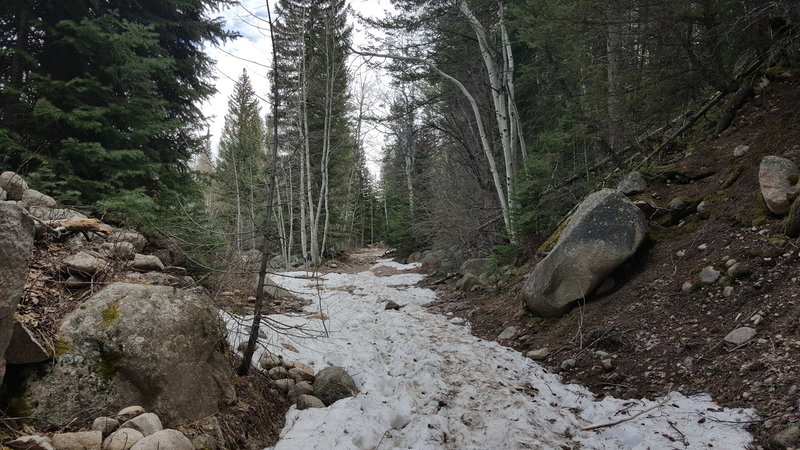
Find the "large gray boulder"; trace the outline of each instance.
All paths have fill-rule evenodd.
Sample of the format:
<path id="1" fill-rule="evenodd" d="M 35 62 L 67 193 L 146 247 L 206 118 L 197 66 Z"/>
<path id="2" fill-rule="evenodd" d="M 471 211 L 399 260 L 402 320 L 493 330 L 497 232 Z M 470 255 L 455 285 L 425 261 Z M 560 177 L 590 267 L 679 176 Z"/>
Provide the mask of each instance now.
<path id="1" fill-rule="evenodd" d="M 341 367 L 333 366 L 329 366 L 317 373 L 313 383 L 314 396 L 318 398 L 323 402 L 325 406 L 329 406 L 338 400 L 348 397 L 353 397 L 359 392 L 352 377 Z"/>
<path id="2" fill-rule="evenodd" d="M 760 163 L 759 172 L 759 182 L 762 195 L 769 210 L 773 213 L 779 215 L 784 215 L 788 213 L 791 203 L 800 191 L 800 171 L 795 163 L 785 158 L 774 156 L 765 156 Z"/>
<path id="3" fill-rule="evenodd" d="M 30 381 L 25 396 L 35 415 L 53 423 L 64 423 L 99 404 L 111 408 L 136 404 L 156 413 L 168 424 L 209 416 L 217 412 L 219 404 L 234 401 L 235 393 L 231 384 L 231 371 L 222 352 L 225 336 L 224 326 L 211 299 L 203 295 L 170 287 L 120 283 L 113 283 L 90 297 L 82 306 L 66 318 L 57 335 L 56 349 L 60 357 L 48 372 L 38 379 Z"/>
<path id="4" fill-rule="evenodd" d="M 28 185 L 22 177 L 14 172 L 11 171 L 8 171 L 0 173 L 0 187 L 7 192 L 7 200 L 13 200 L 17 201 L 22 200 L 23 194 L 28 189 Z"/>
<path id="5" fill-rule="evenodd" d="M 4 356 L 13 332 L 13 315 L 22 296 L 33 247 L 34 233 L 34 222 L 19 206 L 5 202 L 0 202 L 0 381 L 2 381 L 5 371 L 6 362 Z"/>
<path id="6" fill-rule="evenodd" d="M 536 266 L 520 292 L 528 309 L 535 314 L 545 317 L 556 317 L 565 313 L 573 302 L 590 294 L 616 268 L 635 253 L 644 239 L 647 229 L 647 222 L 642 212 L 620 192 L 610 189 L 604 189 L 586 198 L 569 220 L 552 251 Z"/>

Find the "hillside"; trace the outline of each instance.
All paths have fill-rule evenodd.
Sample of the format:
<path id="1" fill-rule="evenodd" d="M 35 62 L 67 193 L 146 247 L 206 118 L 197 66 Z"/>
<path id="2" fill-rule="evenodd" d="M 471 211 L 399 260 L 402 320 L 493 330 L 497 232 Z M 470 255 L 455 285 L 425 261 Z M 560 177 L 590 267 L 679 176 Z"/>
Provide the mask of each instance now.
<path id="1" fill-rule="evenodd" d="M 634 257 L 611 275 L 617 284 L 608 294 L 591 298 L 560 319 L 541 319 L 524 313 L 516 292 L 538 259 L 517 270 L 508 284 L 480 286 L 467 293 L 458 290 L 453 282 L 438 285 L 439 300 L 432 308 L 467 319 L 476 335 L 493 340 L 510 327 L 515 327 L 513 337 L 499 341 L 524 353 L 545 348 L 543 364 L 566 379 L 589 387 L 596 395 L 629 398 L 654 398 L 676 389 L 685 394 L 707 392 L 723 406 L 755 408 L 762 417 L 749 428 L 765 446 L 771 436 L 800 419 L 797 383 L 800 367 L 800 301 L 797 297 L 800 269 L 798 241 L 782 235 L 783 219 L 769 214 L 759 193 L 758 168 L 763 156 L 776 155 L 800 161 L 800 83 L 796 75 L 775 80 L 741 110 L 730 129 L 722 135 L 689 145 L 690 151 L 667 156 L 663 164 L 639 168 L 649 183 L 644 194 L 631 199 L 646 201 L 661 208 L 649 210 L 650 230 L 646 243 Z M 704 267 L 713 266 L 724 274 L 731 258 L 740 264 L 734 279 L 703 286 L 697 278 Z M 746 325 L 757 329 L 755 338 L 738 347 L 726 346 L 722 339 L 732 330 Z M 685 211 L 664 215 L 675 197 L 687 204 Z M 696 213 L 696 205 L 703 200 L 710 206 L 705 219 Z M 749 152 L 738 158 L 732 154 L 738 145 L 749 145 Z M 684 291 L 684 283 L 691 282 L 692 287 Z"/>

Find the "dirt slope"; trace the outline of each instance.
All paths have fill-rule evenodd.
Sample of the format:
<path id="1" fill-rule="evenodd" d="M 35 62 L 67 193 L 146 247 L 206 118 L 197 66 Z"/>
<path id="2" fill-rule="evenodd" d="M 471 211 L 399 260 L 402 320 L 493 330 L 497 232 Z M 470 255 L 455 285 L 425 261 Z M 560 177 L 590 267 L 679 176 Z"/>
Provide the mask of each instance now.
<path id="1" fill-rule="evenodd" d="M 797 386 L 800 382 L 800 241 L 782 236 L 782 219 L 768 214 L 759 195 L 758 166 L 763 155 L 781 155 L 800 163 L 800 75 L 773 81 L 764 95 L 749 102 L 726 134 L 695 145 L 690 155 L 680 154 L 668 166 L 643 168 L 649 185 L 643 197 L 665 208 L 674 197 L 693 205 L 704 199 L 712 210 L 706 220 L 693 213 L 679 221 L 653 217 L 649 243 L 613 276 L 617 282 L 615 289 L 601 298 L 593 298 L 561 319 L 542 320 L 522 312 L 522 304 L 514 295 L 533 263 L 521 269 L 513 281 L 505 286 L 487 285 L 467 294 L 456 290 L 453 282 L 437 285 L 441 299 L 433 308 L 469 319 L 477 336 L 494 339 L 510 325 L 518 329 L 514 337 L 502 342 L 523 352 L 547 347 L 551 353 L 543 363 L 569 380 L 588 386 L 599 396 L 612 395 L 626 398 L 657 397 L 673 389 L 688 394 L 707 391 L 722 405 L 756 408 L 765 420 L 750 425 L 759 445 L 767 445 L 769 437 L 800 418 Z M 711 265 L 724 272 L 729 258 L 745 267 L 740 278 L 686 292 L 681 287 L 687 281 L 697 282 L 701 268 Z M 737 349 L 726 347 L 722 337 L 741 325 L 757 328 L 757 337 Z M 738 144 L 751 147 L 745 155 L 736 159 L 732 152 Z M 573 368 L 561 369 L 562 363 L 570 358 L 577 362 Z M 722 294 L 726 284 L 734 289 L 728 298 Z M 602 359 L 612 359 L 611 368 L 603 366 Z M 757 325 L 752 324 L 756 314 L 762 317 Z"/>

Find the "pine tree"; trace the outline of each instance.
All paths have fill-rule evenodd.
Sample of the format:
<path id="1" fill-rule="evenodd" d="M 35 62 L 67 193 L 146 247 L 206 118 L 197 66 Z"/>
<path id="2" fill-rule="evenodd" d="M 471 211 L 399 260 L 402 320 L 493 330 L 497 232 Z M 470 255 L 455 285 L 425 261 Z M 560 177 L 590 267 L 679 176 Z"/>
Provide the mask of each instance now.
<path id="1" fill-rule="evenodd" d="M 213 193 L 217 199 L 219 218 L 228 225 L 231 247 L 239 251 L 256 248 L 256 226 L 264 220 L 259 212 L 263 209 L 265 189 L 264 170 L 266 158 L 265 143 L 265 131 L 257 98 L 247 73 L 245 70 L 235 84 L 234 91 L 229 98 L 224 127 L 219 146 L 219 160 L 215 174 L 216 188 Z"/>
<path id="2" fill-rule="evenodd" d="M 197 131 L 203 119 L 197 105 L 214 91 L 208 81 L 212 61 L 202 51 L 204 45 L 230 36 L 221 29 L 221 23 L 207 18 L 208 12 L 223 2 L 211 0 L 145 2 L 76 0 L 51 2 L 33 0 L 5 2 L 0 7 L 0 37 L 4 51 L 1 57 L 8 65 L 0 69 L 2 111 L 0 115 L 0 142 L 5 150 L 0 165 L 24 173 L 39 188 L 67 203 L 94 206 L 124 212 L 130 218 L 132 203 L 143 216 L 154 217 L 159 204 L 173 204 L 177 195 L 188 195 L 196 192 L 187 168 L 190 157 L 202 148 L 202 138 Z"/>

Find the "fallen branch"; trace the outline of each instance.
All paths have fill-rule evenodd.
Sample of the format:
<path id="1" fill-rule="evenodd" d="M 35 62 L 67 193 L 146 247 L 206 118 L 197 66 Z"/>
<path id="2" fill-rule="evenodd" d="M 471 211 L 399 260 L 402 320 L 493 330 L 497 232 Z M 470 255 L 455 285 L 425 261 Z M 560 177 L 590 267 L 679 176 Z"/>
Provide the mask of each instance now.
<path id="1" fill-rule="evenodd" d="M 593 425 L 581 428 L 582 431 L 588 431 L 606 427 L 614 426 L 625 422 L 630 421 L 644 414 L 653 410 L 664 406 L 667 402 L 667 398 L 657 404 L 643 410 L 631 416 L 611 422 L 601 424 Z"/>

